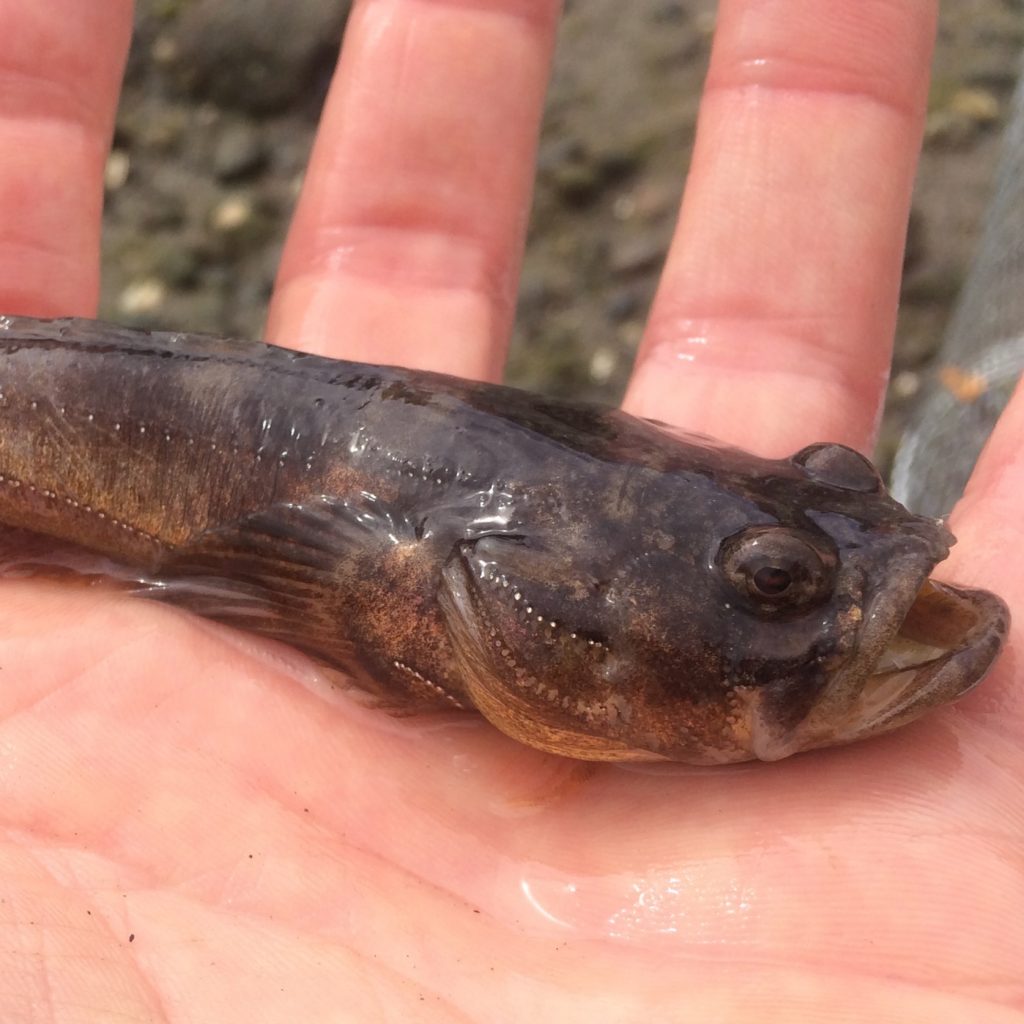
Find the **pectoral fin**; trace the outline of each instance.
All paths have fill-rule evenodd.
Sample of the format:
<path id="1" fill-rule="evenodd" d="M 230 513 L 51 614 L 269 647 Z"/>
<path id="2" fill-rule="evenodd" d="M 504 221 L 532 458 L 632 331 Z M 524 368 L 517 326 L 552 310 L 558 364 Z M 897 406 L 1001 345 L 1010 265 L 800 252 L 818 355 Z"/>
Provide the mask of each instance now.
<path id="1" fill-rule="evenodd" d="M 376 553 L 412 530 L 410 524 L 370 498 L 362 497 L 357 501 L 320 497 L 301 504 L 282 503 L 203 533 L 168 554 L 144 590 L 146 596 L 177 605 L 203 617 L 285 642 L 329 666 L 362 676 L 354 645 L 353 626 L 359 611 L 359 587 Z"/>

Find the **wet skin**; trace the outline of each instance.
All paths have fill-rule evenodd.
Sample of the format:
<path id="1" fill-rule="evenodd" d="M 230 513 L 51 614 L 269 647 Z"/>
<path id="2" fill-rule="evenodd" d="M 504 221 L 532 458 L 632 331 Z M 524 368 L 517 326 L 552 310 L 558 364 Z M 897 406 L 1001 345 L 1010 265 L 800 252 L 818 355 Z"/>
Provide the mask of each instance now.
<path id="1" fill-rule="evenodd" d="M 134 569 L 149 595 L 292 645 L 345 674 L 392 711 L 476 709 L 510 736 L 541 749 L 590 760 L 667 759 L 703 764 L 770 758 L 887 731 L 963 694 L 979 682 L 1000 650 L 1009 622 L 997 597 L 927 581 L 954 539 L 940 523 L 913 515 L 888 496 L 871 464 L 842 445 L 813 445 L 784 460 L 763 459 L 611 410 L 433 374 L 326 359 L 258 343 L 135 331 L 87 321 L 0 319 L 0 523 L 74 544 Z"/>

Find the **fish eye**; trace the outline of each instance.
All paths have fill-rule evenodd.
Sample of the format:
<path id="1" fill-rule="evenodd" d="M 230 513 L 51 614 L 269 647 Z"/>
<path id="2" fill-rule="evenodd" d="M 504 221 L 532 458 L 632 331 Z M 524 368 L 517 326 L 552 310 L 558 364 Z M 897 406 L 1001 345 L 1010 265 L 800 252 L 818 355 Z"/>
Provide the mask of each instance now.
<path id="1" fill-rule="evenodd" d="M 836 561 L 835 553 L 801 531 L 778 526 L 755 526 L 727 538 L 720 549 L 718 561 L 723 573 L 735 589 L 762 611 L 772 613 L 786 609 L 793 610 L 807 608 L 824 600 L 832 590 Z"/>

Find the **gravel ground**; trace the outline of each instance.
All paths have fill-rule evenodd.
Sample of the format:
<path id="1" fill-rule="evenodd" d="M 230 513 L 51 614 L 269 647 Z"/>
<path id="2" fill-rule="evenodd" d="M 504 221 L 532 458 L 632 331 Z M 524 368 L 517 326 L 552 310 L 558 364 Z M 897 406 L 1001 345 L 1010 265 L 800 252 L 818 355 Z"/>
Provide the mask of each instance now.
<path id="1" fill-rule="evenodd" d="M 344 26 L 345 4 L 331 0 L 137 0 L 136 31 L 108 175 L 102 315 L 124 323 L 259 336 L 280 249 Z M 621 394 L 671 233 L 689 155 L 714 20 L 712 0 L 568 0 L 539 155 L 538 181 L 509 370 L 512 382 L 540 390 L 615 402 Z M 887 461 L 942 331 L 974 248 L 1024 39 L 1024 4 L 1019 0 L 947 0 L 943 7 L 926 139 L 912 215 L 894 372 L 879 456 Z"/>

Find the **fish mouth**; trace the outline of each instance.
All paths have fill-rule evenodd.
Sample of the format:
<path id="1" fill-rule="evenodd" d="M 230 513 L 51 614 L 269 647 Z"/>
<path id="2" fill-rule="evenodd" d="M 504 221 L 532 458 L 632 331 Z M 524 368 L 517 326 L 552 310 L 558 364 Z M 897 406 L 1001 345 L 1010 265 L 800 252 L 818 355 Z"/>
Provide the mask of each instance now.
<path id="1" fill-rule="evenodd" d="M 959 699 L 982 681 L 1001 649 L 1009 627 L 1009 610 L 1003 601 L 991 592 L 954 586 L 925 578 L 914 596 L 839 727 L 838 743 L 891 730 L 921 715 L 929 709 Z"/>
<path id="2" fill-rule="evenodd" d="M 768 741 L 757 756 L 775 759 L 797 751 L 851 742 L 897 729 L 931 709 L 961 698 L 982 680 L 999 653 L 1008 632 L 1010 615 L 1006 604 L 992 592 L 955 586 L 929 579 L 926 569 L 904 567 L 901 584 L 877 595 L 867 605 L 858 653 L 837 675 L 809 715 L 781 743 Z"/>

